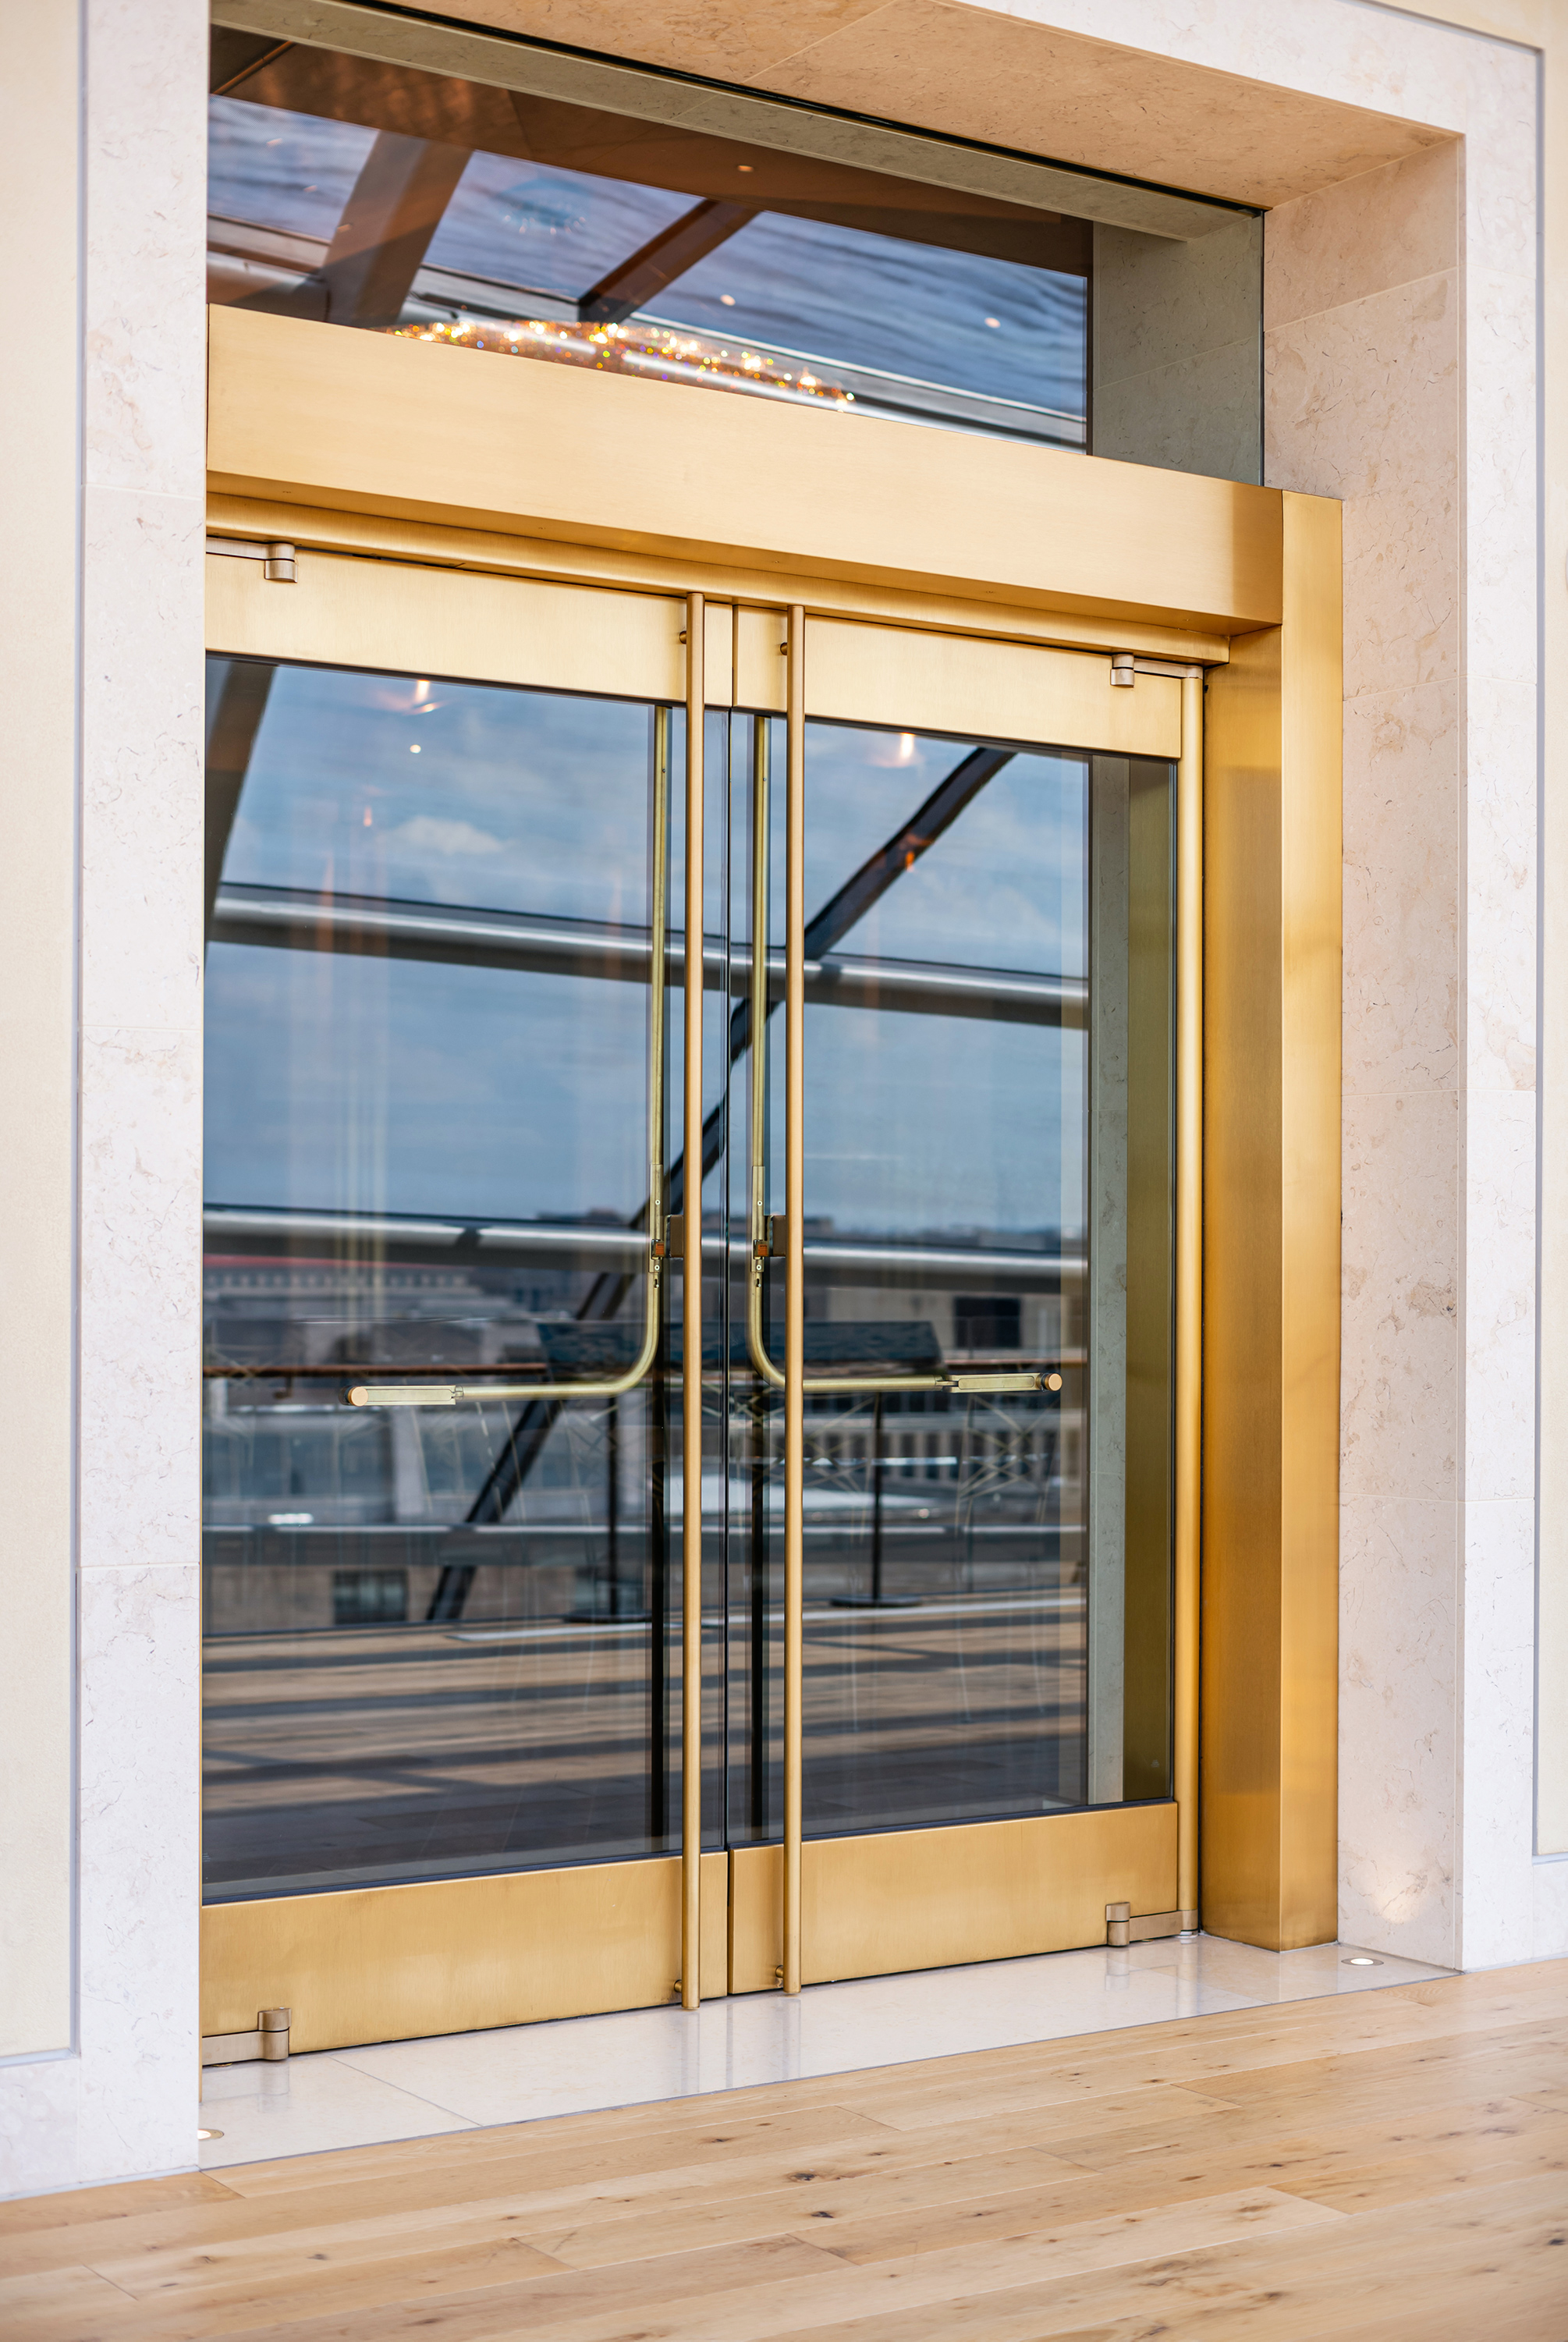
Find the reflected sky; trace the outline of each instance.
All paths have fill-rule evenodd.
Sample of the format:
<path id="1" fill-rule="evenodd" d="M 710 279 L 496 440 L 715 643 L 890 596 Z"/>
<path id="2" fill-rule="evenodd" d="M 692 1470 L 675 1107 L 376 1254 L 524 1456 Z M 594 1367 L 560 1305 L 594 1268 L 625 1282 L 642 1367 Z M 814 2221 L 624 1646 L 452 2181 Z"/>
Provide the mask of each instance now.
<path id="1" fill-rule="evenodd" d="M 642 984 L 221 943 L 208 952 L 207 1196 L 228 1204 L 503 1218 L 634 1216 L 644 1206 L 647 993 Z M 285 665 L 276 669 L 227 849 L 225 881 L 646 926 L 652 710 L 635 702 Z M 1085 1050 L 1080 1030 L 814 1006 L 807 1022 L 807 1210 L 839 1229 L 911 1236 L 938 1227 L 995 1240 L 1082 1229 Z M 854 954 L 1080 976 L 1085 970 L 1086 763 L 1079 756 L 1017 752 L 841 941 Z M 813 913 L 906 824 L 973 744 L 816 722 L 807 728 L 807 904 Z M 725 798 L 744 807 L 750 718 L 710 718 L 712 924 L 717 926 Z M 705 1089 L 710 1106 L 724 1094 L 726 1022 L 710 1010 Z M 775 945 L 784 882 L 783 789 L 773 791 Z M 672 789 L 671 909 L 680 906 L 679 787 Z M 774 1128 L 782 1129 L 782 1023 L 773 1019 Z M 678 1110 L 678 1049 L 671 1065 L 672 1117 Z M 784 769 L 782 726 L 774 724 L 774 770 Z M 229 663 L 212 661 L 215 693 Z"/>
<path id="2" fill-rule="evenodd" d="M 408 899 L 645 926 L 652 714 L 643 703 L 282 665 L 275 671 L 225 864 L 225 881 Z"/>
<path id="3" fill-rule="evenodd" d="M 365 126 L 223 97 L 209 100 L 208 208 L 215 215 L 330 241 L 376 134 Z"/>
<path id="4" fill-rule="evenodd" d="M 305 1209 L 553 1219 L 604 1210 L 626 1219 L 645 1201 L 646 987 L 636 985 L 355 956 L 215 944 L 207 956 L 206 1193 L 211 1201 Z"/>
<path id="5" fill-rule="evenodd" d="M 1084 279 L 984 255 L 942 249 L 807 219 L 763 213 L 650 305 L 650 313 L 714 335 L 738 334 L 813 355 L 1080 415 L 1084 405 L 1083 364 L 1087 289 Z"/>
<path id="6" fill-rule="evenodd" d="M 1001 768 L 963 813 L 842 939 L 846 952 L 1080 976 L 1086 972 L 1087 763 L 1083 757 L 1021 752 Z M 972 744 L 913 734 L 812 722 L 807 727 L 807 917 L 892 836 L 972 751 Z M 782 792 L 773 791 L 774 869 L 782 872 L 784 846 Z M 774 724 L 773 770 L 784 769 L 784 728 Z M 774 905 L 774 922 L 782 922 L 782 899 Z"/>
<path id="7" fill-rule="evenodd" d="M 623 260 L 693 206 L 690 195 L 479 152 L 473 155 L 426 255 L 432 265 L 578 299 Z"/>

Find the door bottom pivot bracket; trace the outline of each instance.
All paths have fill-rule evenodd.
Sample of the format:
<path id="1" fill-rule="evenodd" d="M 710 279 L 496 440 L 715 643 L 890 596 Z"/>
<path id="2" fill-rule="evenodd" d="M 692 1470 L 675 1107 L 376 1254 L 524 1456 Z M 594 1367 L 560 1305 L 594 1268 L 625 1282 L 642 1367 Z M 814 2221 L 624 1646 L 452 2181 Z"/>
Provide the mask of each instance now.
<path id="1" fill-rule="evenodd" d="M 1118 1947 L 1139 1942 L 1170 1937 L 1184 1932 L 1196 1932 L 1200 1922 L 1197 1911 L 1174 1911 L 1134 1916 L 1128 1901 L 1105 1904 L 1106 1945 Z"/>
<path id="2" fill-rule="evenodd" d="M 205 2067 L 256 2060 L 283 2063 L 288 2059 L 292 2010 L 287 2007 L 260 2008 L 255 2029 L 202 2037 L 201 2064 Z"/>

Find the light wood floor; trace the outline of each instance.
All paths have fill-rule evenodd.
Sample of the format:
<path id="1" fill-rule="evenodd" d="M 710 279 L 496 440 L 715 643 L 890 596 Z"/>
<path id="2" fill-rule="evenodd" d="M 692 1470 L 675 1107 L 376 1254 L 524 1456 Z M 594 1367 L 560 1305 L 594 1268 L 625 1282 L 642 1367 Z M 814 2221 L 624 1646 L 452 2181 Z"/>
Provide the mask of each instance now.
<path id="1" fill-rule="evenodd" d="M 7 2342 L 185 2342 L 213 2336 L 286 2337 L 286 2342 L 1152 2342 L 1152 2337 L 1377 2342 L 1568 2342 L 1568 1961 L 734 2093 L 0 2205 L 0 2333 Z"/>

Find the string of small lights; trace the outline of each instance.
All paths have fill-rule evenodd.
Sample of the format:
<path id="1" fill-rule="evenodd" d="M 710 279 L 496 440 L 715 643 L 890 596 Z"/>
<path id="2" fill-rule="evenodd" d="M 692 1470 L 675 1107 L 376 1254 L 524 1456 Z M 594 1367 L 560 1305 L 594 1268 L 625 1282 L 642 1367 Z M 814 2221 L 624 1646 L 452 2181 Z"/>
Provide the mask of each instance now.
<path id="1" fill-rule="evenodd" d="M 503 322 L 464 318 L 445 322 L 404 325 L 387 329 L 393 336 L 677 381 L 698 382 L 743 393 L 848 411 L 854 395 L 801 365 L 793 370 L 772 353 L 727 345 L 670 328 L 612 323 L 594 325 L 532 319 Z"/>

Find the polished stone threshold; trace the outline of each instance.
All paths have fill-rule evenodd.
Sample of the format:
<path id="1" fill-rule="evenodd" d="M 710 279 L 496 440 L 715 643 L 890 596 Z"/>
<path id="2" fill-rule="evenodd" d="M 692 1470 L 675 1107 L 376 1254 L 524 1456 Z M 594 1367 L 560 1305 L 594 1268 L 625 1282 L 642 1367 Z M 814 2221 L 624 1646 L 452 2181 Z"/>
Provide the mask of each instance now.
<path id="1" fill-rule="evenodd" d="M 1423 1981 L 1449 1972 L 1386 1956 L 1373 1965 L 1352 1946 L 1333 1944 L 1278 1955 L 1204 1935 L 814 1987 L 792 2001 L 776 1993 L 716 1999 L 692 2015 L 672 2007 L 299 2056 L 284 2064 L 210 2068 L 203 2077 L 201 2124 L 224 2134 L 199 2146 L 204 2168 L 657 2101 L 1111 2030 Z"/>

